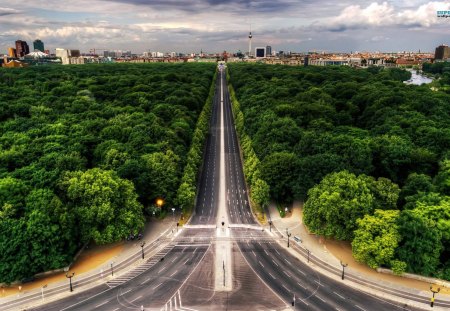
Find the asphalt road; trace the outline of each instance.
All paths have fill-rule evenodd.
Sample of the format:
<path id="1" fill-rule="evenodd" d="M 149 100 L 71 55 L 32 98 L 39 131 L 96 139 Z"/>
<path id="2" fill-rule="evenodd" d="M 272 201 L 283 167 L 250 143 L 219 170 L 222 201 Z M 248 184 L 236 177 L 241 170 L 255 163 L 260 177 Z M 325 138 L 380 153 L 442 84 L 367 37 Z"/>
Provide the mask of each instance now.
<path id="1" fill-rule="evenodd" d="M 219 190 L 220 139 L 220 87 L 220 77 L 216 81 L 216 90 L 213 103 L 210 125 L 210 131 L 207 138 L 204 159 L 200 179 L 195 210 L 195 214 L 190 223 L 194 225 L 203 224 L 215 224 L 216 219 Z"/>
<path id="2" fill-rule="evenodd" d="M 243 224 L 256 224 L 251 212 L 250 206 L 248 200 L 247 189 L 243 172 L 238 139 L 235 129 L 234 124 L 229 93 L 226 82 L 225 73 L 222 73 L 224 82 L 224 124 L 225 146 L 225 160 L 226 180 L 227 204 L 230 222 L 233 224 L 245 223 Z"/>
<path id="3" fill-rule="evenodd" d="M 106 310 L 110 311 L 127 310 L 139 310 L 142 304 L 147 310 L 154 309 L 159 310 L 182 285 L 202 259 L 210 248 L 209 245 L 199 244 L 200 245 L 188 244 L 189 245 L 178 244 L 165 256 L 163 261 L 158 262 L 146 271 L 125 283 L 114 288 L 110 288 L 106 285 L 99 286 L 89 291 L 78 294 L 72 296 L 40 307 L 32 310 L 43 310 L 47 311 L 60 310 Z"/>

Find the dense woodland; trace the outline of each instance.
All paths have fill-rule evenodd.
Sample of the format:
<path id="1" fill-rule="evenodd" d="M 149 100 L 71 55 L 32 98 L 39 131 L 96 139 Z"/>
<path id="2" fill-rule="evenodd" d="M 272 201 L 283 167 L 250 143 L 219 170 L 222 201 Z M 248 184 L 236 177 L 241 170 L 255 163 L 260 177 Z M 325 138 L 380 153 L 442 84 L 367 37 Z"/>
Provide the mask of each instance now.
<path id="1" fill-rule="evenodd" d="M 450 96 L 443 88 L 435 92 L 428 86 L 405 85 L 402 81 L 410 79 L 410 73 L 399 69 L 370 68 L 363 70 L 341 67 L 294 67 L 253 64 L 230 64 L 228 68 L 235 101 L 236 126 L 240 134 L 242 148 L 255 152 L 244 152 L 247 179 L 254 178 L 269 186 L 270 198 L 287 203 L 297 199 L 304 200 L 304 222 L 312 232 L 332 238 L 351 241 L 354 257 L 372 267 L 388 267 L 399 273 L 405 271 L 444 278 L 450 281 Z M 441 74 L 440 84 L 446 86 L 446 70 L 444 65 L 423 69 Z"/>
<path id="2" fill-rule="evenodd" d="M 143 228 L 145 216 L 153 214 L 155 198 L 165 199 L 163 210 L 178 203 L 193 204 L 196 176 L 191 171 L 197 172 L 208 115 L 204 108 L 214 76 L 215 64 L 187 64 L 119 65 L 46 66 L 23 69 L 0 70 L 0 282 L 13 282 L 47 270 L 61 268 L 70 263 L 77 250 L 90 241 L 98 243 L 110 243 L 124 238 L 131 233 L 136 233 Z"/>

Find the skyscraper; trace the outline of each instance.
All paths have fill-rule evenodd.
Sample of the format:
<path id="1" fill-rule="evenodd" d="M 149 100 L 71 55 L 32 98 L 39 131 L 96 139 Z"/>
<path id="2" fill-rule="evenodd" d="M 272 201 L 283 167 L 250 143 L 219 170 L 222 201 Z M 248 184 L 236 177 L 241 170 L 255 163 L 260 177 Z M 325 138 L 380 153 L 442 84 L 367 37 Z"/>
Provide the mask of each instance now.
<path id="1" fill-rule="evenodd" d="M 46 51 L 45 50 L 44 47 L 44 43 L 39 39 L 38 39 L 33 42 L 33 46 L 35 51 L 38 50 L 42 52 Z"/>
<path id="2" fill-rule="evenodd" d="M 16 48 L 16 57 L 22 57 L 30 53 L 29 48 L 29 47 L 26 41 L 18 40 L 15 42 Z"/>
<path id="3" fill-rule="evenodd" d="M 450 58 L 450 47 L 449 47 L 446 45 L 439 45 L 435 50 L 435 59 L 438 60 L 445 60 Z"/>
<path id="4" fill-rule="evenodd" d="M 266 46 L 266 55 L 265 53 L 266 57 L 268 56 L 271 56 L 272 54 L 272 47 L 270 46 Z"/>
<path id="5" fill-rule="evenodd" d="M 16 57 L 16 49 L 12 47 L 9 47 L 8 49 L 8 53 L 9 57 L 14 58 Z"/>

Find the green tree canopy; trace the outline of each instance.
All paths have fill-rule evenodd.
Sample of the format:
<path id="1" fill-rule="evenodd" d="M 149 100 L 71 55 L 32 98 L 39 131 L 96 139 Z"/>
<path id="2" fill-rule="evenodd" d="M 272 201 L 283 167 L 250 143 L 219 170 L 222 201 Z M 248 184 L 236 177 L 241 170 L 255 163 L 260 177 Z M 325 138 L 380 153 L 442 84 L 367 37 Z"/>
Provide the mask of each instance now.
<path id="1" fill-rule="evenodd" d="M 137 195 L 135 194 L 133 185 L 130 181 L 119 178 L 114 171 L 106 171 L 96 168 L 83 172 L 80 171 L 67 173 L 61 182 L 61 187 L 67 195 L 69 204 L 73 205 L 81 231 L 81 236 L 84 241 L 88 241 L 92 239 L 97 243 L 109 243 L 117 241 L 123 238 L 131 232 L 136 232 L 142 228 L 144 224 L 143 209 L 142 205 L 137 202 Z"/>

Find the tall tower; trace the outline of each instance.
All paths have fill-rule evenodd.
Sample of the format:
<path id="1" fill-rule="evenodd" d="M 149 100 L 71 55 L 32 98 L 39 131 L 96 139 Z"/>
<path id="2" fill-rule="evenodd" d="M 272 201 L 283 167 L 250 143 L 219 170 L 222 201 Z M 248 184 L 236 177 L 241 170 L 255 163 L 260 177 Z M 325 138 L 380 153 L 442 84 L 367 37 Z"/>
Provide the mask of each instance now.
<path id="1" fill-rule="evenodd" d="M 249 58 L 251 55 L 251 45 L 252 39 L 251 24 L 250 26 L 250 30 L 248 38 L 249 38 Z"/>

